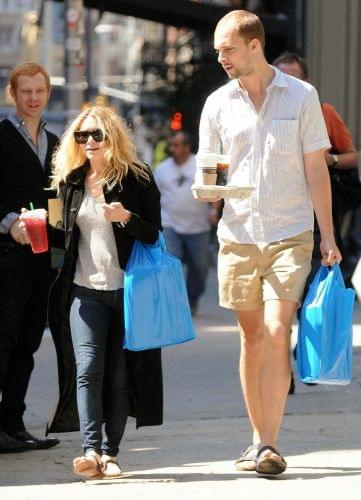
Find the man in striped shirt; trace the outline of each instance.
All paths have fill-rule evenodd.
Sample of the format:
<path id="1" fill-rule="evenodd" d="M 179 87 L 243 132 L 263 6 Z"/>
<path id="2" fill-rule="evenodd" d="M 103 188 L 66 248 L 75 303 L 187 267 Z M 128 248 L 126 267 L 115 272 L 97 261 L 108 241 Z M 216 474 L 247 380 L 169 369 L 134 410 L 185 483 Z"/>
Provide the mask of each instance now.
<path id="1" fill-rule="evenodd" d="M 330 265 L 342 259 L 333 235 L 330 185 L 324 153 L 330 146 L 317 93 L 310 84 L 285 75 L 267 63 L 264 54 L 264 29 L 259 19 L 254 13 L 238 10 L 229 13 L 220 20 L 215 30 L 214 45 L 220 63 L 230 79 L 228 83 L 211 94 L 206 101 L 201 117 L 199 153 L 224 151 L 230 155 L 229 185 L 252 185 L 256 188 L 249 198 L 226 200 L 218 231 L 220 246 L 218 269 L 220 305 L 235 310 L 241 334 L 241 349 L 240 368 L 242 389 L 253 430 L 253 441 L 236 462 L 237 470 L 254 470 L 262 474 L 279 474 L 286 469 L 286 462 L 276 448 L 278 435 L 290 382 L 289 335 L 292 319 L 301 299 L 305 281 L 309 272 L 313 243 L 313 209 L 316 214 L 321 234 L 320 247 L 323 263 Z"/>

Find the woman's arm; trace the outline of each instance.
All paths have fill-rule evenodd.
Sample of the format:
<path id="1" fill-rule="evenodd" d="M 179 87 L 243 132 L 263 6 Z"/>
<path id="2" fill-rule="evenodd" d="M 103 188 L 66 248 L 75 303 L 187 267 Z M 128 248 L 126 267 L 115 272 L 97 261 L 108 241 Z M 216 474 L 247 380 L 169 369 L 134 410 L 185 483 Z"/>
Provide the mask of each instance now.
<path id="1" fill-rule="evenodd" d="M 155 181 L 152 173 L 149 168 L 148 172 L 149 176 L 149 183 L 146 184 L 140 180 L 140 188 L 139 190 L 141 197 L 143 212 L 141 216 L 137 214 L 133 214 L 124 229 L 133 237 L 147 243 L 155 243 L 158 237 L 159 232 L 162 228 L 161 223 L 161 216 L 160 193 Z"/>
<path id="2" fill-rule="evenodd" d="M 140 178 L 135 180 L 137 184 L 137 191 L 139 194 L 142 209 L 140 214 L 128 211 L 121 203 L 113 203 L 104 206 L 104 214 L 107 220 L 115 222 L 117 226 L 134 238 L 149 244 L 155 243 L 158 237 L 159 232 L 162 228 L 161 223 L 160 193 L 154 179 L 152 172 L 148 168 L 149 182 Z"/>

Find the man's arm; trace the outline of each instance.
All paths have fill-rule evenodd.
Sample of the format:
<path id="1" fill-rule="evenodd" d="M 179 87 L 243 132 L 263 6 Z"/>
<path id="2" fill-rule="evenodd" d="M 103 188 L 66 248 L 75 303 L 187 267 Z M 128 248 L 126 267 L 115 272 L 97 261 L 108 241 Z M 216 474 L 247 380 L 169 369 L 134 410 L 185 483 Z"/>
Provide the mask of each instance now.
<path id="1" fill-rule="evenodd" d="M 320 250 L 322 255 L 322 263 L 325 265 L 331 265 L 342 260 L 341 254 L 336 244 L 334 236 L 332 217 L 332 204 L 330 179 L 324 155 L 324 150 L 321 149 L 316 151 L 304 154 L 304 159 L 305 173 L 313 206 L 316 214 L 321 236 Z"/>
<path id="2" fill-rule="evenodd" d="M 201 114 L 199 130 L 199 145 L 198 154 L 205 153 L 211 153 L 218 152 L 220 149 L 221 140 L 213 115 L 213 107 L 208 97 L 204 106 Z M 199 198 L 194 194 L 195 198 L 201 201 L 205 202 L 216 203 L 220 201 L 220 197 L 208 198 Z"/>
<path id="3" fill-rule="evenodd" d="M 9 212 L 0 222 L 0 233 L 3 234 L 10 234 L 10 235 L 14 241 L 20 244 L 29 244 L 30 241 L 26 232 L 24 222 L 21 222 L 20 215 L 14 212 Z"/>
<path id="4" fill-rule="evenodd" d="M 27 237 L 22 228 L 22 224 L 19 218 L 20 214 L 17 213 L 12 209 L 4 205 L 0 195 L 0 234 L 9 234 L 15 242 L 22 244 L 27 244 Z M 3 154 L 0 148 L 0 167 L 6 164 L 3 159 Z"/>
<path id="5" fill-rule="evenodd" d="M 4 218 L 0 220 L 0 233 L 4 234 L 8 234 L 13 223 L 19 218 L 19 214 L 18 214 L 14 212 L 9 212 Z"/>
<path id="6" fill-rule="evenodd" d="M 337 155 L 331 154 L 329 152 L 325 152 L 325 156 L 328 166 L 339 170 L 346 169 L 356 169 L 358 165 L 357 164 L 358 157 L 356 149 L 353 148 L 348 151 L 341 153 L 337 153 Z M 336 163 L 334 156 L 338 157 Z"/>
<path id="7" fill-rule="evenodd" d="M 220 218 L 220 214 L 222 206 L 222 202 L 220 199 L 219 201 L 211 202 L 210 205 L 210 210 L 208 218 L 208 220 L 212 226 L 217 226 L 218 223 Z"/>
<path id="8" fill-rule="evenodd" d="M 347 126 L 334 107 L 327 103 L 323 103 L 322 108 L 332 148 L 330 154 L 329 150 L 325 152 L 326 161 L 328 166 L 337 169 L 349 169 L 358 167 L 358 154 L 353 142 L 351 134 Z M 336 153 L 336 162 L 334 157 Z"/>

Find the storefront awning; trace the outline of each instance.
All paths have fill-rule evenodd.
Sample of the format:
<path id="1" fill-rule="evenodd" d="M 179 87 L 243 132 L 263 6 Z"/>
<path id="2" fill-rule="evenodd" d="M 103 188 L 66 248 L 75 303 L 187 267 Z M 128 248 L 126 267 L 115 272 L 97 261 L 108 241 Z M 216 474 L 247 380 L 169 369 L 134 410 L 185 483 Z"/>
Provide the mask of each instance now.
<path id="1" fill-rule="evenodd" d="M 83 0 L 84 7 L 98 9 L 102 12 L 109 12 L 136 17 L 178 27 L 185 27 L 203 32 L 212 32 L 218 20 L 233 8 L 222 7 L 205 3 L 200 3 L 187 0 Z M 288 29 L 288 23 L 286 18 L 282 18 L 269 14 L 258 13 L 265 27 L 266 34 L 286 34 Z"/>

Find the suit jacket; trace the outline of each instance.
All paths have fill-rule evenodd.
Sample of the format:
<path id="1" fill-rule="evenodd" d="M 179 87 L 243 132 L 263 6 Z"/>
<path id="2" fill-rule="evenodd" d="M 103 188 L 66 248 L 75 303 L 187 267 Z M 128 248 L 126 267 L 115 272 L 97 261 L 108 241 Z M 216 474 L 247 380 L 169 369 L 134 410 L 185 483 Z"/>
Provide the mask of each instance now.
<path id="1" fill-rule="evenodd" d="M 44 189 L 49 187 L 49 179 L 51 171 L 51 158 L 58 141 L 57 136 L 46 130 L 48 141 L 48 147 L 44 169 L 41 164 L 39 159 L 30 146 L 8 119 L 0 121 L 0 221 L 10 212 L 20 213 L 22 207 L 28 208 L 31 201 L 35 208 L 43 208 L 47 210 L 47 199 L 55 195 Z M 16 243 L 9 234 L 0 234 L 0 245 L 20 248 L 23 246 Z M 60 233 L 49 226 L 49 237 L 51 241 L 57 242 L 57 246 L 61 246 Z"/>

